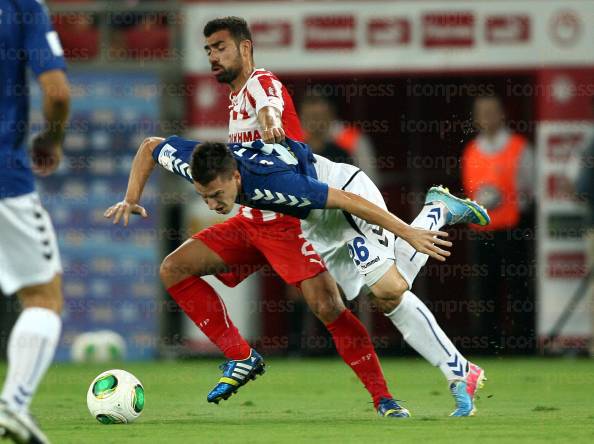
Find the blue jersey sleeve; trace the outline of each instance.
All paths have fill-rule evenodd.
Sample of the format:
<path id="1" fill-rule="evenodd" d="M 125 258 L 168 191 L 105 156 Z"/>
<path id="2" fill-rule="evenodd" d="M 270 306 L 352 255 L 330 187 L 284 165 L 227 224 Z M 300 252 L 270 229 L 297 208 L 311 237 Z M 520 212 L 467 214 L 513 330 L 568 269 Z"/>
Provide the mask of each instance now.
<path id="1" fill-rule="evenodd" d="M 251 207 L 263 210 L 269 210 L 293 216 L 302 219 L 306 219 L 312 209 L 321 209 L 325 208 L 328 196 L 328 185 L 306 175 L 291 171 L 287 171 L 265 175 L 242 175 L 243 195 L 244 200 L 242 203 Z"/>
<path id="2" fill-rule="evenodd" d="M 153 151 L 153 159 L 160 165 L 167 170 L 177 175 L 182 177 L 190 182 L 193 182 L 190 170 L 190 164 L 192 153 L 198 142 L 192 140 L 184 139 L 178 136 L 171 136 L 159 144 Z"/>
<path id="3" fill-rule="evenodd" d="M 52 28 L 47 8 L 42 0 L 20 0 L 23 17 L 24 35 L 24 47 L 27 57 L 28 64 L 37 76 L 46 71 L 57 69 L 65 69 L 66 67 L 63 55 L 63 50 L 57 34 Z"/>

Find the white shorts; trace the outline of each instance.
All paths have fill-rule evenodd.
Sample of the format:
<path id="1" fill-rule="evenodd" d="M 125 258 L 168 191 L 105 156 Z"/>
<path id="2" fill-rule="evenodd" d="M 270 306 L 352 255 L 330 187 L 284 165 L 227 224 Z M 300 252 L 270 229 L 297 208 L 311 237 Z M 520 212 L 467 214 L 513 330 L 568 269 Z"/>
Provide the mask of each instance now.
<path id="1" fill-rule="evenodd" d="M 364 287 L 373 285 L 382 277 L 395 262 L 394 244 L 395 240 L 394 234 L 340 210 L 312 210 L 308 218 L 302 221 L 302 230 L 307 240 L 311 242 L 318 254 L 323 258 L 329 272 L 341 287 L 348 300 L 356 298 Z M 345 190 L 361 196 L 382 208 L 387 209 L 381 192 L 363 171 L 351 165 L 336 163 L 316 155 L 315 167 L 320 181 L 327 183 L 331 187 Z"/>
<path id="2" fill-rule="evenodd" d="M 20 196 L 0 199 L 0 289 L 4 295 L 10 295 L 25 287 L 46 283 L 52 280 L 55 275 L 62 272 L 61 264 L 55 232 L 48 213 L 41 205 L 38 194 L 34 192 Z"/>

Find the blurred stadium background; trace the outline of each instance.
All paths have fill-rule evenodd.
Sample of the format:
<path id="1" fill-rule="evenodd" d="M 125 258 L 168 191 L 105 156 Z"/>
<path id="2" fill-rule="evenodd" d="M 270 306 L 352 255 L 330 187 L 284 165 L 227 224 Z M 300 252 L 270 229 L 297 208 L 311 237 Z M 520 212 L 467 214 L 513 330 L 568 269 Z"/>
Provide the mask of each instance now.
<path id="1" fill-rule="evenodd" d="M 441 183 L 462 194 L 461 162 L 464 146 L 478 135 L 473 125 L 473 104 L 478 95 L 500 96 L 509 130 L 526 138 L 535 159 L 532 180 L 534 192 L 522 209 L 522 218 L 501 237 L 467 227 L 453 230 L 453 257 L 445 264 L 430 263 L 415 284 L 443 327 L 466 354 L 588 354 L 592 333 L 589 280 L 591 209 L 575 195 L 571 172 L 584 166 L 578 154 L 592 142 L 594 78 L 594 3 L 587 1 L 376 1 L 372 2 L 256 1 L 47 1 L 67 57 L 73 93 L 72 116 L 65 144 L 66 160 L 57 174 L 39 183 L 43 198 L 57 228 L 65 271 L 64 329 L 57 360 L 69 361 L 71 343 L 79 333 L 107 329 L 121 333 L 127 342 L 128 360 L 145 360 L 214 354 L 214 349 L 167 295 L 157 277 L 161 259 L 195 231 L 219 221 L 200 204 L 190 186 L 164 174 L 153 177 L 143 196 L 151 218 L 133 221 L 131 228 L 115 227 L 102 218 L 103 210 L 123 197 L 131 161 L 140 142 L 148 135 L 180 134 L 226 140 L 228 119 L 228 91 L 213 79 L 203 48 L 202 26 L 216 16 L 237 15 L 247 19 L 253 32 L 256 66 L 273 70 L 290 90 L 299 112 L 319 99 L 328 105 L 328 137 L 348 160 L 365 165 L 382 189 L 390 210 L 409 222 L 418 211 L 428 186 Z M 293 290 L 287 289 L 273 273 L 264 271 L 232 291 L 217 284 L 239 329 L 266 355 L 319 355 L 335 353 L 330 339 Z M 380 356 L 412 354 L 385 318 L 361 299 L 354 308 L 370 329 Z M 18 309 L 15 299 L 1 298 L 2 348 Z M 486 270 L 477 259 L 477 246 L 494 252 L 503 241 L 510 254 Z M 487 292 L 477 290 L 489 275 L 500 285 Z M 33 127 L 41 123 L 41 115 L 33 114 Z"/>

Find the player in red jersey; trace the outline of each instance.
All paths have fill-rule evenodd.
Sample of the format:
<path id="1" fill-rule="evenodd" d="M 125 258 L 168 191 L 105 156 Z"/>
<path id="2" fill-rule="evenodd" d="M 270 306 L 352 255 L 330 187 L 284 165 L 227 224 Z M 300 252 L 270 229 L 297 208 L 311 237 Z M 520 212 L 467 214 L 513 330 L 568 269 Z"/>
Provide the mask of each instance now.
<path id="1" fill-rule="evenodd" d="M 199 276 L 214 274 L 226 285 L 235 286 L 249 275 L 269 263 L 285 282 L 300 288 L 308 305 L 330 332 L 338 352 L 359 378 L 371 395 L 378 414 L 389 417 L 406 417 L 409 412 L 398 405 L 389 392 L 375 351 L 368 333 L 362 324 L 344 305 L 335 282 L 310 243 L 303 238 L 299 220 L 293 217 L 241 206 L 239 214 L 224 222 L 199 232 L 165 258 L 161 267 L 161 278 L 170 295 L 229 360 L 222 368 L 223 376 L 207 397 L 208 401 L 217 403 L 229 397 L 251 379 L 264 372 L 264 360 L 241 336 L 229 317 L 223 302 L 212 287 Z M 254 68 L 251 34 L 245 21 L 235 16 L 210 21 L 204 28 L 205 47 L 213 73 L 219 82 L 228 84 L 231 90 L 229 141 L 251 141 L 261 138 L 268 142 L 280 142 L 287 137 L 302 140 L 302 130 L 290 96 L 279 80 L 270 71 Z M 121 218 L 127 226 L 129 214 L 139 212 L 146 217 L 144 210 L 138 205 L 143 187 L 155 164 L 138 165 L 146 157 L 139 154 L 154 149 L 163 139 L 149 138 L 143 142 L 135 159 L 125 200 L 106 210 L 105 217 L 113 217 L 116 224 Z"/>

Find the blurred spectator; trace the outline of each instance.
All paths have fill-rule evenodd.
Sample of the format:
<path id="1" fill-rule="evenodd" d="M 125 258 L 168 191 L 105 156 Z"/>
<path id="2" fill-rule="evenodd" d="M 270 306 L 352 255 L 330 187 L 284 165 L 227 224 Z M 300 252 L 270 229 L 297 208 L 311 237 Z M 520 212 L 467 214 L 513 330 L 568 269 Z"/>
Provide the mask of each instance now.
<path id="1" fill-rule="evenodd" d="M 336 162 L 350 163 L 359 166 L 379 186 L 379 177 L 374 149 L 368 137 L 356 128 L 338 120 L 334 106 L 329 100 L 321 96 L 308 96 L 301 102 L 300 111 L 300 116 L 305 133 L 306 141 L 315 153 L 328 158 Z"/>
<path id="2" fill-rule="evenodd" d="M 314 153 L 328 158 L 333 161 L 338 162 L 353 164 L 354 161 L 350 151 L 337 144 L 331 132 L 332 127 L 336 119 L 333 106 L 329 101 L 322 97 L 316 96 L 308 96 L 302 102 L 300 108 L 300 115 L 307 143 L 308 143 Z"/>
<path id="3" fill-rule="evenodd" d="M 530 243 L 525 238 L 525 233 L 533 233 L 533 227 L 529 230 L 523 230 L 522 219 L 529 212 L 535 178 L 533 152 L 525 138 L 509 131 L 505 124 L 505 117 L 501 99 L 495 96 L 478 97 L 474 104 L 473 114 L 478 136 L 467 144 L 463 153 L 461 165 L 462 182 L 465 194 L 488 208 L 492 223 L 485 227 L 471 226 L 478 235 L 473 243 L 473 261 L 485 271 L 473 276 L 471 295 L 482 300 L 485 309 L 480 311 L 480 333 L 482 338 L 488 338 L 489 350 L 495 353 L 503 337 L 514 336 L 533 337 L 534 311 L 530 270 Z M 526 352 L 526 350 L 507 350 L 511 352 Z"/>

